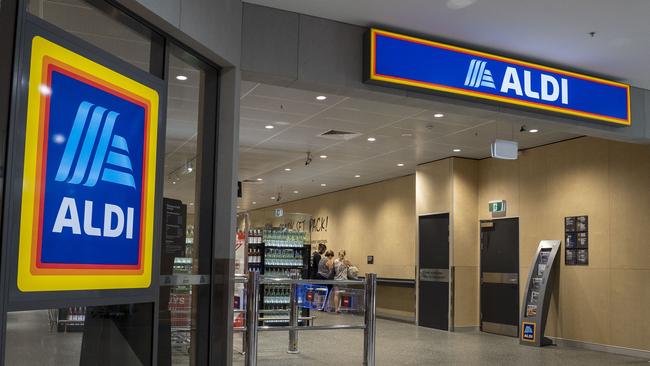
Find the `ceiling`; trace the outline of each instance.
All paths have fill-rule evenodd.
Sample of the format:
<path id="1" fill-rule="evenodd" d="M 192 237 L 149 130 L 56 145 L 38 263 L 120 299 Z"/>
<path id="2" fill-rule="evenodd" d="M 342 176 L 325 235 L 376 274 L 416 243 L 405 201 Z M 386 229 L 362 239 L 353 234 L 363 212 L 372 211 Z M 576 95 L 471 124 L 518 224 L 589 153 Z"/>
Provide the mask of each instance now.
<path id="1" fill-rule="evenodd" d="M 330 0 L 326 1 L 304 0 L 245 0 L 248 2 L 363 26 L 381 26 L 446 39 L 450 42 L 455 42 L 517 55 L 522 58 L 571 68 L 623 81 L 650 90 L 650 24 L 647 19 L 650 14 L 650 1 L 644 0 L 613 1 L 609 0 L 449 0 L 432 1 L 428 0 Z M 593 38 L 589 32 L 595 32 Z"/>
<path id="2" fill-rule="evenodd" d="M 332 95 L 247 81 L 243 81 L 241 90 L 239 179 L 244 182 L 243 198 L 239 200 L 239 210 L 247 210 L 326 193 L 415 173 L 416 165 L 452 156 L 471 158 L 485 158 L 490 156 L 490 144 L 497 138 L 516 140 L 523 149 L 576 137 L 580 134 L 569 126 L 556 124 L 540 119 L 525 118 L 505 113 L 496 107 L 475 108 L 423 99 L 403 98 L 398 105 L 340 95 Z M 332 129 L 358 133 L 359 137 L 342 141 L 324 138 L 318 135 Z M 520 132 L 522 125 L 528 130 L 539 129 L 538 133 Z M 306 166 L 307 152 L 311 152 L 312 162 Z M 326 100 L 316 100 L 319 95 L 327 96 Z M 370 136 L 376 138 L 374 142 L 367 141 Z"/>

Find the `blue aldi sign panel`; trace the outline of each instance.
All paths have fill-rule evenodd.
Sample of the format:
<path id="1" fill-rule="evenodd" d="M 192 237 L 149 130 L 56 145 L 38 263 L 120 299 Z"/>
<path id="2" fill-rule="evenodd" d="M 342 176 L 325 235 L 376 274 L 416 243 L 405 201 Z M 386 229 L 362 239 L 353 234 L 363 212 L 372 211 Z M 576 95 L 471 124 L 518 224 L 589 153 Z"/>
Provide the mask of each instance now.
<path id="1" fill-rule="evenodd" d="M 370 29 L 368 73 L 366 77 L 368 81 L 427 89 L 480 98 L 568 115 L 581 117 L 624 126 L 631 125 L 630 106 L 630 89 L 628 85 L 526 62 L 375 29 Z"/>
<path id="2" fill-rule="evenodd" d="M 151 279 L 158 109 L 158 92 L 41 37 L 33 37 L 26 133 L 19 252 L 18 288 L 23 291 L 42 291 L 141 288 L 148 287 Z"/>
<path id="3" fill-rule="evenodd" d="M 536 338 L 536 324 L 531 322 L 523 322 L 522 325 L 522 332 L 521 339 L 525 341 L 531 342 L 535 342 Z"/>

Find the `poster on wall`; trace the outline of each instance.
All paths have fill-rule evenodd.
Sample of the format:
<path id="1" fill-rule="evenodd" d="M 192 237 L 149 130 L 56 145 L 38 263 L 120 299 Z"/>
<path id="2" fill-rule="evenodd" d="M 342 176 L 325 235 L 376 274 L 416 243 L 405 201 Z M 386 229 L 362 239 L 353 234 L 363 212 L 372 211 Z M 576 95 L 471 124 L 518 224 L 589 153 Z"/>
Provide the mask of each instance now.
<path id="1" fill-rule="evenodd" d="M 565 217 L 565 265 L 589 265 L 588 244 L 588 216 L 584 215 L 580 216 Z"/>

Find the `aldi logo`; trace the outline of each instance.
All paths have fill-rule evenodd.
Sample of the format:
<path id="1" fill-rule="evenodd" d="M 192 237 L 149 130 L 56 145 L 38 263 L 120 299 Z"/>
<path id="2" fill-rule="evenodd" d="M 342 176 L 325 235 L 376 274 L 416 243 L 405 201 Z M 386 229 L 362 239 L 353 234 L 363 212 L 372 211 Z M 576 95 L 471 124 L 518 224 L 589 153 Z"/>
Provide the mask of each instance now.
<path id="1" fill-rule="evenodd" d="M 536 323 L 527 322 L 523 322 L 522 325 L 522 340 L 531 342 L 535 342 L 536 337 L 535 332 Z"/>
<path id="2" fill-rule="evenodd" d="M 134 288 L 147 288 L 151 280 L 156 148 L 159 94 L 153 89 L 40 37 L 34 37 L 32 44 L 26 135 L 20 238 L 18 286 L 21 291 L 47 291 Z"/>

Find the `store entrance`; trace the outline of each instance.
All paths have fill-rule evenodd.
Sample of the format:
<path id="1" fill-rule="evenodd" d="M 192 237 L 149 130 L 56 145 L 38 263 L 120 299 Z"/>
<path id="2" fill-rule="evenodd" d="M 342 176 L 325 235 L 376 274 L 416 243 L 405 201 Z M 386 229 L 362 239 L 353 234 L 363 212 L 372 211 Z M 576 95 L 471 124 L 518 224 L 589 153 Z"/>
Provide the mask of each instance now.
<path id="1" fill-rule="evenodd" d="M 518 218 L 509 218 L 487 221 L 481 221 L 480 243 L 481 247 L 481 288 L 480 293 L 481 315 L 481 330 L 485 332 L 517 337 L 518 333 L 519 299 L 519 226 Z"/>
<path id="2" fill-rule="evenodd" d="M 449 214 L 420 216 L 418 221 L 419 243 L 419 282 L 418 305 L 418 325 L 426 327 L 444 330 L 449 330 Z"/>

